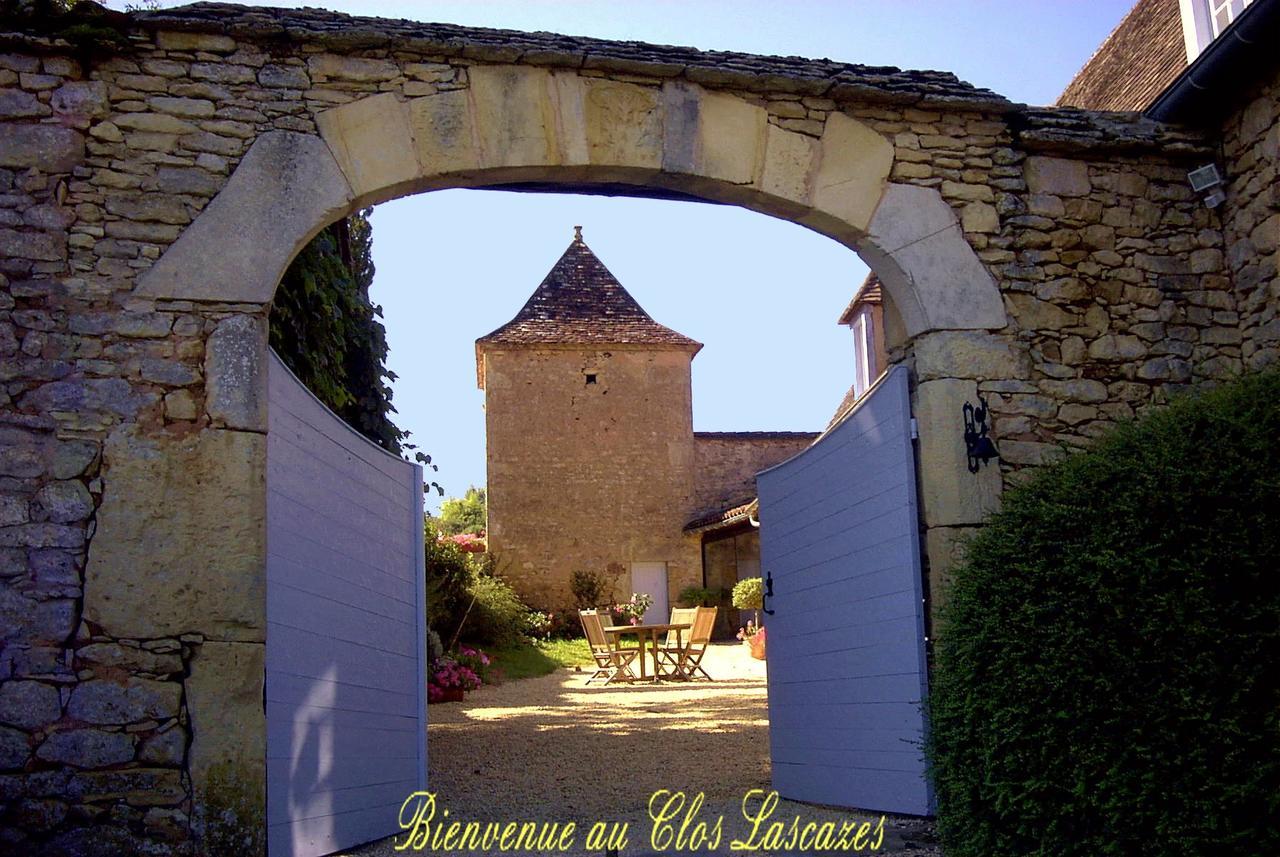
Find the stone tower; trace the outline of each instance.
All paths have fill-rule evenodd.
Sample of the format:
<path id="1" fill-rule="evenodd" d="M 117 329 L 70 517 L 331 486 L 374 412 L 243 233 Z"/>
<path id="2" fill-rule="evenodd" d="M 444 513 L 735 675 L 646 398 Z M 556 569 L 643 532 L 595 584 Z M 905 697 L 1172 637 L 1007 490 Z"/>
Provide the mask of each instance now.
<path id="1" fill-rule="evenodd" d="M 526 601 L 543 610 L 574 606 L 569 583 L 572 572 L 581 568 L 611 575 L 615 598 L 635 591 L 651 591 L 661 607 L 686 586 L 702 583 L 699 539 L 682 532 L 694 494 L 694 438 L 692 428 L 691 361 L 702 345 L 653 321 L 583 242 L 579 226 L 570 245 L 514 319 L 476 342 L 478 385 L 485 391 L 489 546 L 504 573 Z"/>

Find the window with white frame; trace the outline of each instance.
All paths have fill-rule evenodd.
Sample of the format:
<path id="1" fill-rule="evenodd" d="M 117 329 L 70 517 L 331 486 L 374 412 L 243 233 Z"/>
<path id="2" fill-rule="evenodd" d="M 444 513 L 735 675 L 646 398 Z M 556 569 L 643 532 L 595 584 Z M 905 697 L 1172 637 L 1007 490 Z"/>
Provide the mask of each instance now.
<path id="1" fill-rule="evenodd" d="M 1235 20 L 1253 0 L 1208 0 L 1213 34 L 1215 38 L 1223 32 L 1229 24 Z"/>
<path id="2" fill-rule="evenodd" d="M 854 370 L 854 387 L 855 397 L 860 397 L 868 390 L 872 381 L 878 376 L 877 355 L 876 357 L 874 321 L 870 307 L 863 307 L 857 314 L 851 326 L 854 336 L 855 365 Z"/>
<path id="3" fill-rule="evenodd" d="M 1180 14 L 1183 27 L 1187 61 L 1191 63 L 1219 36 L 1237 19 L 1253 0 L 1179 0 Z"/>

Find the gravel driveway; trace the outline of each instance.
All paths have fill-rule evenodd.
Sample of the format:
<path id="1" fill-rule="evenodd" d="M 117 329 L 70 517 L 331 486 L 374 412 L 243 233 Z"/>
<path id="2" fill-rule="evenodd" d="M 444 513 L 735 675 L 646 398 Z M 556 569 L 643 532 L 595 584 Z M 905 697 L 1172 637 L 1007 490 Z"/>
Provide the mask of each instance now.
<path id="1" fill-rule="evenodd" d="M 653 825 L 646 812 L 650 796 L 659 789 L 682 790 L 690 798 L 702 791 L 707 799 L 697 819 L 713 824 L 717 816 L 724 815 L 724 837 L 713 853 L 728 854 L 730 840 L 748 835 L 749 825 L 740 813 L 743 794 L 753 787 L 768 790 L 770 772 L 764 662 L 752 660 L 740 644 L 713 645 L 703 662 L 715 682 L 584 687 L 587 674 L 563 670 L 541 678 L 518 681 L 469 694 L 466 702 L 430 706 L 429 715 L 429 780 L 439 810 L 448 807 L 450 820 L 577 822 L 576 846 L 558 854 L 587 855 L 584 839 L 591 822 L 629 822 L 627 856 L 655 852 L 649 838 Z M 936 855 L 929 826 L 918 820 L 888 817 L 881 854 Z M 879 817 L 820 808 L 783 801 L 769 819 L 813 821 L 867 819 L 875 823 Z M 351 857 L 391 857 L 397 840 L 396 836 L 350 852 Z"/>

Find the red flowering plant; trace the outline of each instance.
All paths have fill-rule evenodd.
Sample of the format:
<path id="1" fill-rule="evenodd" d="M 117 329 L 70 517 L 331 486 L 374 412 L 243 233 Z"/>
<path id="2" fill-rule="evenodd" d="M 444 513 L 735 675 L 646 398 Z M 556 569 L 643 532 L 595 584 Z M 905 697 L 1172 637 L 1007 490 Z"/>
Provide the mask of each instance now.
<path id="1" fill-rule="evenodd" d="M 430 677 L 428 683 L 428 701 L 437 701 L 445 696 L 444 691 L 454 689 L 467 691 L 479 688 L 483 682 L 473 669 L 460 663 L 452 657 L 446 655 L 438 658 L 432 663 Z"/>

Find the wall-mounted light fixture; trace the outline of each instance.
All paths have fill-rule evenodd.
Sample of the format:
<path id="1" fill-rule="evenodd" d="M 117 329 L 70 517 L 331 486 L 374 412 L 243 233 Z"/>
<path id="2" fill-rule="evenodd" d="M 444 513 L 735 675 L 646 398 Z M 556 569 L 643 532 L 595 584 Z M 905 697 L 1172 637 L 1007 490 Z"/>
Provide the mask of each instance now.
<path id="1" fill-rule="evenodd" d="M 1222 175 L 1215 164 L 1211 163 L 1202 166 L 1189 172 L 1187 176 L 1193 190 L 1202 195 L 1202 200 L 1207 207 L 1213 208 L 1225 201 L 1225 194 L 1222 189 L 1223 181 Z"/>
<path id="2" fill-rule="evenodd" d="M 977 474 L 981 466 L 1000 455 L 988 433 L 987 419 L 989 410 L 986 400 L 979 395 L 977 407 L 967 401 L 963 406 L 964 428 L 964 438 L 969 472 Z"/>

